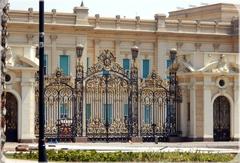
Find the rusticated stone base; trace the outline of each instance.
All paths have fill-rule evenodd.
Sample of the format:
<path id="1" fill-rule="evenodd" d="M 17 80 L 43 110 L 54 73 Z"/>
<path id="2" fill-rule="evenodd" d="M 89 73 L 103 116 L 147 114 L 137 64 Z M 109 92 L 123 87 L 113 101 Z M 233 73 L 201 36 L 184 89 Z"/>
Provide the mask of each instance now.
<path id="1" fill-rule="evenodd" d="M 88 142 L 88 138 L 86 137 L 75 137 L 74 140 L 74 142 L 83 143 L 87 143 Z"/>

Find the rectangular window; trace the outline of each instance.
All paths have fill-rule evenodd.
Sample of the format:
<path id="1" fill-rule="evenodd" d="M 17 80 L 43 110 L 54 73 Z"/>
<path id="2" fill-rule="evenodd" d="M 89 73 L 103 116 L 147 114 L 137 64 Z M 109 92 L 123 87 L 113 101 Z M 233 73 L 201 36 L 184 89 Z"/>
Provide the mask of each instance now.
<path id="1" fill-rule="evenodd" d="M 60 107 L 60 118 L 63 119 L 68 118 L 68 109 L 66 104 L 61 104 Z"/>
<path id="2" fill-rule="evenodd" d="M 124 70 L 125 70 L 129 71 L 130 67 L 130 60 L 126 58 L 124 59 L 123 60 L 123 66 Z"/>
<path id="3" fill-rule="evenodd" d="M 108 119 L 108 123 L 111 124 L 112 122 L 112 104 L 107 104 L 109 105 L 104 104 L 103 113 L 103 118 L 105 123 L 106 121 L 106 116 Z"/>
<path id="4" fill-rule="evenodd" d="M 190 102 L 188 102 L 187 105 L 187 120 L 190 121 Z"/>
<path id="5" fill-rule="evenodd" d="M 124 104 L 124 119 L 126 117 L 127 119 L 128 115 L 128 104 Z"/>
<path id="6" fill-rule="evenodd" d="M 91 118 L 91 104 L 86 104 L 86 119 L 88 122 Z"/>
<path id="7" fill-rule="evenodd" d="M 44 75 L 48 75 L 47 74 L 48 70 L 47 72 L 48 64 L 48 57 L 45 53 L 44 58 Z"/>
<path id="8" fill-rule="evenodd" d="M 144 59 L 143 62 L 143 76 L 142 74 L 143 78 L 147 78 L 148 74 L 149 76 L 150 63 L 148 59 Z"/>
<path id="9" fill-rule="evenodd" d="M 60 67 L 64 74 L 65 75 L 69 75 L 69 56 L 67 55 L 60 55 Z"/>
<path id="10" fill-rule="evenodd" d="M 144 121 L 147 125 L 148 124 L 152 123 L 152 109 L 150 105 L 145 105 L 144 110 Z"/>

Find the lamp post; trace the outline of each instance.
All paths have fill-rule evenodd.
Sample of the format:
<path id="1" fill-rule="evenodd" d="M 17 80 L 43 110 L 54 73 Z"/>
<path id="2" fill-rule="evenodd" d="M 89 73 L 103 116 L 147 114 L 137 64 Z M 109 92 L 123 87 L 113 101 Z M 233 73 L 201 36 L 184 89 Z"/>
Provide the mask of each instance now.
<path id="1" fill-rule="evenodd" d="M 44 99 L 44 0 L 39 0 L 39 139 L 38 144 L 39 152 L 38 157 L 39 155 L 38 161 L 41 162 L 47 162 L 46 150 L 45 141 L 44 125 L 45 123 L 45 109 L 44 104 L 45 106 Z"/>
<path id="2" fill-rule="evenodd" d="M 81 63 L 81 59 L 83 54 L 84 47 L 82 44 L 78 44 L 76 47 L 76 58 L 77 56 L 76 63 L 76 74 L 75 83 L 76 103 L 74 119 L 75 119 L 75 126 L 74 130 L 76 131 L 75 136 L 78 137 L 83 133 L 82 129 L 84 128 L 82 127 L 83 121 L 82 117 L 83 109 L 82 103 L 83 93 L 83 78 L 84 76 L 83 67 Z"/>
<path id="3" fill-rule="evenodd" d="M 106 119 L 105 120 L 106 136 L 106 141 L 109 142 L 109 125 L 110 127 L 108 116 L 109 115 L 108 110 L 108 79 L 110 76 L 110 74 L 108 70 L 103 69 L 102 72 L 102 74 L 105 79 L 105 107 L 106 105 L 105 115 Z"/>
<path id="4" fill-rule="evenodd" d="M 171 66 L 169 70 L 169 75 L 170 79 L 169 83 L 169 108 L 170 106 L 169 120 L 170 134 L 171 136 L 175 136 L 176 134 L 176 115 L 177 103 L 176 99 L 177 99 L 176 95 L 177 91 L 176 89 L 177 89 L 176 73 L 177 69 L 177 64 L 174 63 L 174 62 L 176 58 L 177 50 L 174 48 L 170 50 L 170 55 L 169 57 L 171 61 Z"/>
<path id="5" fill-rule="evenodd" d="M 128 138 L 130 141 L 130 136 L 134 135 L 133 134 L 133 110 L 139 106 L 137 106 L 138 96 L 138 71 L 136 65 L 136 60 L 139 52 L 139 48 L 135 45 L 131 48 L 132 60 L 133 58 L 133 63 L 131 67 L 130 80 L 131 87 L 129 99 L 128 118 Z"/>

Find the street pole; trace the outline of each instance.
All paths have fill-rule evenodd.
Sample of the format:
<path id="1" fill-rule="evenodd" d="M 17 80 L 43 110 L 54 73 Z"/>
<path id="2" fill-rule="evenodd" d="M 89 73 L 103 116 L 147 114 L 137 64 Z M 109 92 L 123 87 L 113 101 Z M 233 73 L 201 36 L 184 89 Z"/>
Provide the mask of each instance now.
<path id="1" fill-rule="evenodd" d="M 39 148 L 39 156 L 38 161 L 41 162 L 47 162 L 47 158 L 46 153 L 44 129 L 45 120 L 45 116 L 44 97 L 44 0 L 39 0 L 39 140 L 38 144 Z"/>

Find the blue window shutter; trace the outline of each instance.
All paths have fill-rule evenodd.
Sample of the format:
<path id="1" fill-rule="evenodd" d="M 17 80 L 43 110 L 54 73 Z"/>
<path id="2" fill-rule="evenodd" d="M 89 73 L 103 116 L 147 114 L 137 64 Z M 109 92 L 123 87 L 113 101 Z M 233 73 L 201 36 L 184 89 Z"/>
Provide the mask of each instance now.
<path id="1" fill-rule="evenodd" d="M 61 104 L 60 107 L 60 118 L 68 118 L 67 108 L 65 104 Z"/>
<path id="2" fill-rule="evenodd" d="M 152 121 L 152 109 L 149 105 L 145 105 L 144 110 L 144 121 L 146 124 L 150 124 Z"/>
<path id="3" fill-rule="evenodd" d="M 108 117 L 108 121 L 111 125 L 112 121 L 112 104 L 108 104 L 108 106 L 107 108 L 105 103 L 104 105 L 103 114 L 104 119 L 103 117 L 105 123 L 106 121 L 106 111 L 108 108 L 108 114 L 107 119 Z"/>
<path id="4" fill-rule="evenodd" d="M 130 68 L 130 60 L 126 58 L 127 59 L 123 59 L 123 66 L 124 70 L 129 70 Z"/>
<path id="5" fill-rule="evenodd" d="M 147 78 L 147 77 L 149 74 L 150 64 L 148 59 L 144 59 L 143 62 L 143 78 Z"/>
<path id="6" fill-rule="evenodd" d="M 44 75 L 48 74 L 47 73 L 48 61 L 48 57 L 45 53 L 44 58 Z"/>
<path id="7" fill-rule="evenodd" d="M 91 116 L 91 104 L 86 104 L 86 120 L 90 120 Z"/>
<path id="8" fill-rule="evenodd" d="M 169 59 L 167 60 L 166 61 L 166 68 L 170 68 L 169 67 L 172 63 L 170 59 Z"/>
<path id="9" fill-rule="evenodd" d="M 124 104 L 124 117 L 128 117 L 128 104 Z"/>
<path id="10" fill-rule="evenodd" d="M 60 67 L 63 71 L 64 75 L 69 75 L 69 56 L 65 55 L 60 55 Z"/>

